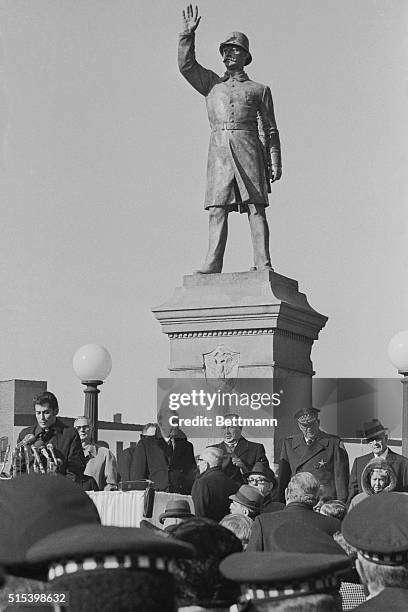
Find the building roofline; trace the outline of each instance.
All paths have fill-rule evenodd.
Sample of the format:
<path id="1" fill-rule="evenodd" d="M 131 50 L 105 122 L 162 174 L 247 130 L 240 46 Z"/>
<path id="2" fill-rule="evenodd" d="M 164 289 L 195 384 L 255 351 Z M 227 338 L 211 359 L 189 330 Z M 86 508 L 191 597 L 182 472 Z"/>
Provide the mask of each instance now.
<path id="1" fill-rule="evenodd" d="M 110 421 L 98 421 L 98 429 L 103 430 L 135 431 L 142 431 L 144 425 L 140 424 L 121 423 Z M 19 413 L 14 415 L 14 426 L 28 426 L 36 424 L 35 418 L 32 413 Z M 77 417 L 59 417 L 67 426 L 72 426 Z"/>

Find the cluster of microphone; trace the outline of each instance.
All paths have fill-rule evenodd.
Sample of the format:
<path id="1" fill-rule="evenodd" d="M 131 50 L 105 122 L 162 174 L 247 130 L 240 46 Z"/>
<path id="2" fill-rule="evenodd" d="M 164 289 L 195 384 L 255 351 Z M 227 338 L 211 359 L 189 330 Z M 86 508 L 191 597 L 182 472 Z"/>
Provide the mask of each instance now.
<path id="1" fill-rule="evenodd" d="M 62 463 L 60 459 L 56 457 L 53 444 L 51 443 L 46 444 L 37 436 L 33 434 L 27 434 L 15 447 L 10 456 L 10 446 L 8 446 L 0 469 L 1 478 L 12 478 L 31 471 L 43 474 L 52 474 L 57 472 L 59 467 Z M 6 465 L 8 465 L 10 460 L 9 473 L 5 472 Z"/>

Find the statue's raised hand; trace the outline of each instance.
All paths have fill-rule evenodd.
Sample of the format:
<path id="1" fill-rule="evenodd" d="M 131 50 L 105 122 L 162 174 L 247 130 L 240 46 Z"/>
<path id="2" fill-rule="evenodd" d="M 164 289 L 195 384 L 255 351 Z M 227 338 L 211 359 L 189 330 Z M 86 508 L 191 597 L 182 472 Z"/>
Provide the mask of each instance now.
<path id="1" fill-rule="evenodd" d="M 201 18 L 198 14 L 198 7 L 196 4 L 195 11 L 190 3 L 186 9 L 182 11 L 182 23 L 183 33 L 190 34 L 194 32 L 197 28 L 200 22 Z"/>

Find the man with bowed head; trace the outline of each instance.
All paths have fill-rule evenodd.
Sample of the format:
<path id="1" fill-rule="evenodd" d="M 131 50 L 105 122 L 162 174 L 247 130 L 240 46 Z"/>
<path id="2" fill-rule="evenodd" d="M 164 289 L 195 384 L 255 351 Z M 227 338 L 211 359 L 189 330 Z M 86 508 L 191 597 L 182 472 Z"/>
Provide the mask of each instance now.
<path id="1" fill-rule="evenodd" d="M 230 504 L 229 496 L 237 491 L 240 485 L 224 474 L 222 470 L 222 465 L 224 454 L 220 448 L 210 447 L 203 451 L 197 461 L 200 474 L 197 476 L 192 488 L 192 497 L 196 515 L 208 518 L 218 522 L 228 513 Z"/>
<path id="2" fill-rule="evenodd" d="M 146 436 L 140 439 L 133 451 L 129 471 L 131 480 L 149 479 L 153 481 L 156 490 L 173 493 L 190 494 L 196 473 L 196 465 L 193 446 L 187 439 L 186 435 L 178 428 L 171 425 L 171 418 L 175 414 L 167 407 L 162 407 L 158 414 L 158 423 L 154 436 Z"/>
<path id="3" fill-rule="evenodd" d="M 223 441 L 212 446 L 222 450 L 224 454 L 222 467 L 225 474 L 240 485 L 246 483 L 246 478 L 256 463 L 262 463 L 269 468 L 269 464 L 265 452 L 263 444 L 252 442 L 242 436 L 242 427 L 233 423 L 239 422 L 239 416 L 235 414 L 228 414 L 225 418 L 225 423 L 223 427 Z"/>
<path id="4" fill-rule="evenodd" d="M 285 492 L 286 504 L 283 510 L 263 513 L 256 518 L 251 534 L 247 551 L 267 551 L 272 549 L 274 540 L 272 526 L 284 525 L 289 531 L 294 521 L 300 521 L 304 526 L 305 530 L 311 528 L 319 530 L 331 536 L 340 530 L 341 522 L 334 518 L 322 515 L 314 511 L 318 499 L 320 486 L 318 481 L 312 474 L 306 472 L 296 474 L 292 477 Z"/>
<path id="5" fill-rule="evenodd" d="M 205 207 L 209 212 L 209 245 L 205 263 L 198 272 L 202 274 L 221 273 L 228 232 L 228 216 L 230 212 L 237 211 L 248 214 L 254 257 L 254 270 L 272 270 L 269 249 L 269 230 L 266 215 L 270 183 L 280 179 L 282 170 L 279 133 L 276 124 L 272 97 L 270 88 L 250 80 L 244 69 L 252 60 L 247 36 L 241 32 L 231 32 L 220 45 L 219 50 L 227 71 L 222 77 L 200 65 L 195 59 L 195 33 L 201 20 L 197 7 L 188 6 L 182 13 L 182 32 L 179 39 L 178 61 L 180 72 L 193 87 L 205 97 L 211 132 L 208 157 Z"/>

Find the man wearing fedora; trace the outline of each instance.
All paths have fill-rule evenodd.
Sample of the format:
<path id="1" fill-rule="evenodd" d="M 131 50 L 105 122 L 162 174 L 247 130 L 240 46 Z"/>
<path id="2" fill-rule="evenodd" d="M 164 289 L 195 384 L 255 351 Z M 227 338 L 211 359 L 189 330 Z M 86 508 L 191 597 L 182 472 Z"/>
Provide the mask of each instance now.
<path id="1" fill-rule="evenodd" d="M 260 514 L 263 500 L 263 496 L 256 488 L 249 485 L 242 485 L 235 494 L 228 496 L 231 501 L 230 508 L 230 514 L 242 514 L 252 519 L 254 519 Z"/>
<path id="2" fill-rule="evenodd" d="M 374 459 L 381 459 L 390 465 L 395 473 L 396 477 L 396 485 L 394 491 L 399 492 L 408 491 L 408 459 L 388 448 L 388 437 L 387 430 L 378 419 L 374 419 L 369 422 L 364 423 L 363 429 L 360 433 L 362 439 L 366 441 L 369 447 L 371 452 L 355 459 L 351 470 L 349 487 L 348 504 L 359 493 L 363 492 L 362 475 L 364 470 L 368 463 Z"/>
<path id="3" fill-rule="evenodd" d="M 221 273 L 228 232 L 228 214 L 233 211 L 248 214 L 253 248 L 255 270 L 272 270 L 269 249 L 269 230 L 265 210 L 268 205 L 268 194 L 271 190 L 270 183 L 281 178 L 281 158 L 279 134 L 276 123 L 270 87 L 251 81 L 243 68 L 252 62 L 248 38 L 241 32 L 231 32 L 218 47 L 227 71 L 221 77 L 197 63 L 195 56 L 195 33 L 201 18 L 198 14 L 198 8 L 189 5 L 182 15 L 183 30 L 179 40 L 178 61 L 180 72 L 193 87 L 206 98 L 207 111 L 211 129 L 207 168 L 205 207 L 209 212 L 209 246 L 205 262 L 198 274 Z"/>
<path id="4" fill-rule="evenodd" d="M 164 512 L 160 514 L 159 521 L 163 526 L 165 530 L 171 525 L 176 525 L 185 520 L 191 519 L 195 515 L 191 513 L 189 501 L 185 499 L 180 498 L 178 499 L 169 500 L 166 505 Z"/>
<path id="5" fill-rule="evenodd" d="M 278 501 L 277 500 L 277 488 L 278 484 L 275 474 L 271 469 L 261 462 L 257 462 L 248 475 L 248 485 L 252 486 L 258 490 L 262 495 L 263 497 L 261 509 L 261 513 L 268 512 L 273 512 L 281 510 L 284 508 L 284 504 Z"/>
<path id="6" fill-rule="evenodd" d="M 297 411 L 294 416 L 301 434 L 288 437 L 283 441 L 279 469 L 279 501 L 284 502 L 285 490 L 291 477 L 298 472 L 308 472 L 314 475 L 320 483 L 321 489 L 320 496 L 330 499 L 337 499 L 345 502 L 348 496 L 349 466 L 348 456 L 339 437 L 320 430 L 319 409 L 308 407 Z"/>

